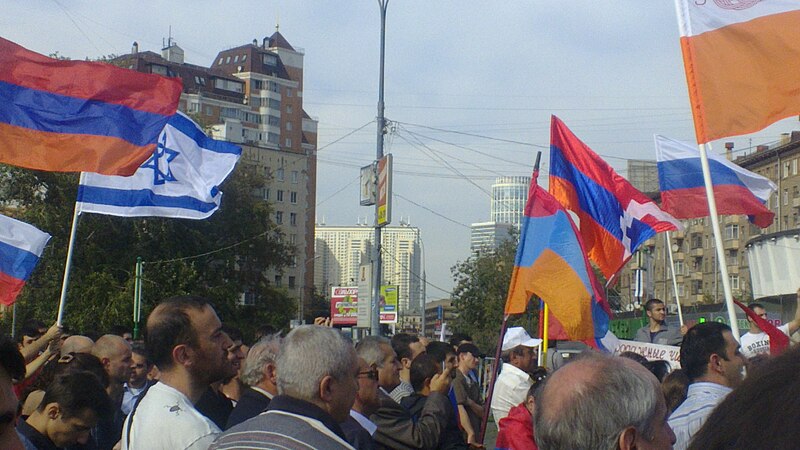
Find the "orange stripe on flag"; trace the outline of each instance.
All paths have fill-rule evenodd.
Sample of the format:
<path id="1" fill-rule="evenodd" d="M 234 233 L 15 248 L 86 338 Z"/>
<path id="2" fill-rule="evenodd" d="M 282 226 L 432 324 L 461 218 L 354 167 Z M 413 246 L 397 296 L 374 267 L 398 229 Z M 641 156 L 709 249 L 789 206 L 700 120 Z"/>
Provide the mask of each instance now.
<path id="1" fill-rule="evenodd" d="M 66 134 L 43 132 L 6 124 L 0 122 L 0 146 L 3 150 L 0 154 L 0 162 L 17 166 L 49 171 L 70 172 L 88 171 L 111 175 L 132 175 L 146 158 L 155 150 L 156 145 L 136 146 L 118 138 L 92 135 Z M 62 149 L 54 155 L 53 148 Z M 90 163 L 92 170 L 86 168 Z"/>
<path id="2" fill-rule="evenodd" d="M 789 11 L 729 25 L 691 37 L 680 37 L 698 144 L 726 137 L 756 132 L 781 119 L 800 114 L 800 11 Z"/>
<path id="3" fill-rule="evenodd" d="M 575 271 L 570 269 L 566 261 L 550 249 L 545 249 L 531 267 L 515 267 L 511 284 L 514 288 L 510 293 L 506 303 L 505 314 L 516 314 L 524 312 L 531 294 L 535 294 L 544 299 L 554 299 L 547 302 L 553 316 L 560 317 L 563 328 L 573 340 L 594 339 L 594 326 L 592 321 L 591 306 L 592 299 L 590 293 L 586 291 L 583 282 Z"/>

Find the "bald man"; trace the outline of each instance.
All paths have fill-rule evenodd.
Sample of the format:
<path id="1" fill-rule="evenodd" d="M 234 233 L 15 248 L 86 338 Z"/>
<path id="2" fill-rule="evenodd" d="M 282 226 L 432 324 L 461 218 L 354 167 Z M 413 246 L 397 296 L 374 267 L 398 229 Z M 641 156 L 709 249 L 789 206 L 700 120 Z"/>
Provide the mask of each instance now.
<path id="1" fill-rule="evenodd" d="M 61 348 L 61 354 L 64 355 L 71 353 L 92 353 L 94 342 L 91 338 L 81 335 L 73 335 L 66 338 L 63 342 Z"/>
<path id="2" fill-rule="evenodd" d="M 122 399 L 124 390 L 124 385 L 130 377 L 133 362 L 131 345 L 122 337 L 111 334 L 107 334 L 100 337 L 93 346 L 91 353 L 100 360 L 109 378 L 109 385 L 107 391 L 112 401 L 114 413 L 111 417 L 101 417 L 96 427 L 91 434 L 97 448 L 110 450 L 120 439 L 124 420 L 124 415 L 121 410 Z"/>
<path id="3" fill-rule="evenodd" d="M 541 450 L 556 448 L 605 448 L 628 449 L 638 448 L 671 449 L 677 438 L 667 423 L 668 411 L 657 379 L 645 368 L 632 360 L 588 352 L 555 372 L 548 379 L 536 406 L 534 427 L 536 443 Z"/>

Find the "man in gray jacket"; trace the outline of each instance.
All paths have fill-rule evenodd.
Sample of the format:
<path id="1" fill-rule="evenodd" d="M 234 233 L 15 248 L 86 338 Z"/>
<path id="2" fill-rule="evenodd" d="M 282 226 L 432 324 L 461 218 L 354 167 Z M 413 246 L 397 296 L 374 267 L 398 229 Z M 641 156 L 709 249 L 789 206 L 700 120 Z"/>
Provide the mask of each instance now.
<path id="1" fill-rule="evenodd" d="M 638 330 L 634 339 L 635 341 L 655 344 L 679 346 L 686 331 L 686 326 L 676 327 L 668 325 L 666 321 L 666 308 L 664 302 L 658 299 L 651 299 L 646 302 L 645 306 L 646 314 L 648 318 L 648 324 Z"/>

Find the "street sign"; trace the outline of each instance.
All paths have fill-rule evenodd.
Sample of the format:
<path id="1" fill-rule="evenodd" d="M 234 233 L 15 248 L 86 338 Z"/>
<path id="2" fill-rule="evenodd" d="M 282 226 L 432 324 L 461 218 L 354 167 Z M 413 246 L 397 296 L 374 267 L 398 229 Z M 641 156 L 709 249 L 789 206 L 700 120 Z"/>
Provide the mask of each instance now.
<path id="1" fill-rule="evenodd" d="M 358 276 L 358 292 L 363 292 L 364 294 L 361 301 L 357 303 L 357 317 L 356 326 L 359 328 L 370 328 L 372 323 L 371 304 L 370 298 L 372 291 L 372 263 L 369 263 L 360 265 Z"/>
<path id="2" fill-rule="evenodd" d="M 360 169 L 360 206 L 366 206 L 375 205 L 377 198 L 375 164 L 371 164 Z"/>
<path id="3" fill-rule="evenodd" d="M 388 154 L 378 161 L 378 178 L 377 213 L 377 226 L 381 227 L 387 225 L 391 222 L 392 196 L 392 155 Z"/>

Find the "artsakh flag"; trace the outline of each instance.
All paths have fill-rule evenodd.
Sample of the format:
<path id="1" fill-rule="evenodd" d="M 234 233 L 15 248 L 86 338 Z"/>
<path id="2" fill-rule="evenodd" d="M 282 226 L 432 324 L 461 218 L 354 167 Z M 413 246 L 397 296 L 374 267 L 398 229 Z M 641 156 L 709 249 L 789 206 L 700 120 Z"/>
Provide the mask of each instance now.
<path id="1" fill-rule="evenodd" d="M 549 192 L 568 210 L 576 214 L 581 235 L 590 260 L 597 265 L 606 278 L 610 278 L 620 270 L 639 246 L 659 232 L 682 229 L 680 222 L 657 206 L 652 200 L 632 186 L 629 182 L 619 175 L 601 158 L 575 136 L 557 117 L 552 116 L 551 135 Z"/>
<path id="2" fill-rule="evenodd" d="M 68 172 L 86 171 L 112 175 L 130 176 L 155 150 L 158 136 L 171 116 L 176 112 L 182 88 L 180 79 L 138 72 L 99 62 L 56 60 L 30 51 L 10 41 L 0 38 L 0 162 L 38 170 Z"/>
<path id="3" fill-rule="evenodd" d="M 0 303 L 7 306 L 13 304 L 16 298 L 35 267 L 44 248 L 51 236 L 29 224 L 4 216 L 0 214 Z"/>
<path id="4" fill-rule="evenodd" d="M 716 0 L 712 1 L 676 0 L 677 14 L 681 36 L 680 40 L 698 143 L 706 143 L 716 139 L 755 132 L 781 119 L 800 114 L 800 8 L 798 0 Z"/>
<path id="5" fill-rule="evenodd" d="M 518 314 L 524 312 L 531 295 L 535 294 L 548 305 L 553 316 L 557 318 L 570 340 L 589 340 L 604 336 L 608 328 L 610 309 L 602 294 L 585 254 L 580 236 L 567 211 L 549 194 L 537 185 L 537 173 L 533 175 L 524 215 L 520 239 L 504 314 Z"/>
<path id="6" fill-rule="evenodd" d="M 694 218 L 709 216 L 709 211 L 699 152 L 695 146 L 657 135 L 655 137 L 659 183 L 663 209 L 679 219 Z M 778 187 L 770 180 L 745 169 L 716 154 L 708 153 L 708 162 L 718 214 L 729 215 L 741 214 L 750 216 L 752 222 L 762 228 L 766 228 L 772 224 L 775 214 L 765 206 L 771 195 Z"/>

